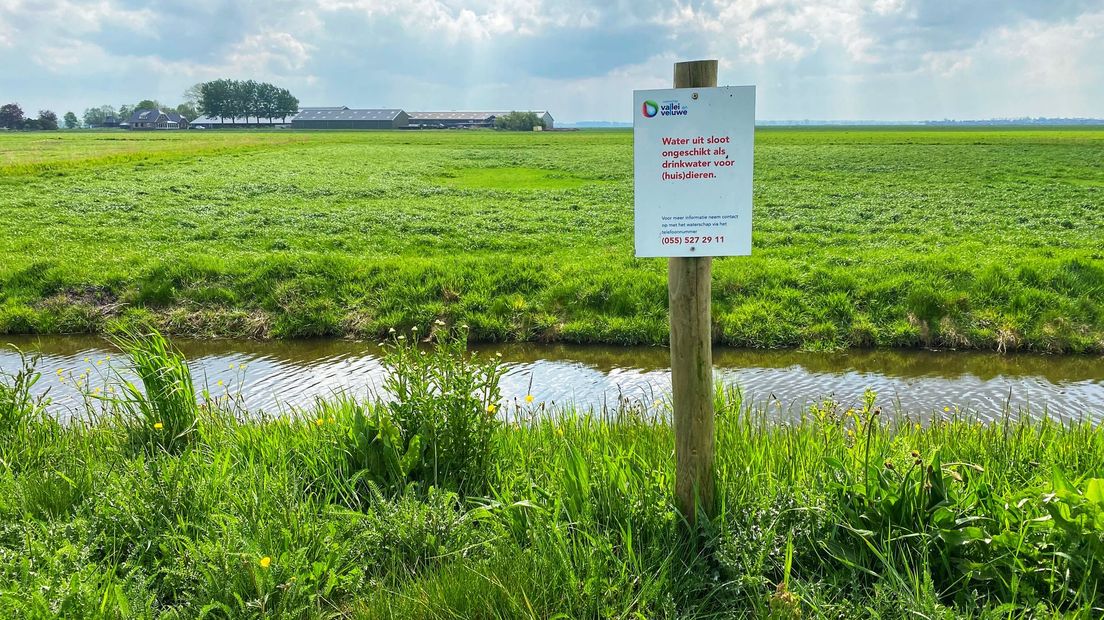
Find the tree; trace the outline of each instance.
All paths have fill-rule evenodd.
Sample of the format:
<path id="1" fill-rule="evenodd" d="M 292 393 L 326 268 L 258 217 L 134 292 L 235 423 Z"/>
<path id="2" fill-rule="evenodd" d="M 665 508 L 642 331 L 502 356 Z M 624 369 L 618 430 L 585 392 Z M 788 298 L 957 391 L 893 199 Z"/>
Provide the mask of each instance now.
<path id="1" fill-rule="evenodd" d="M 115 109 L 111 106 L 106 104 L 98 107 L 86 109 L 83 115 L 83 119 L 86 126 L 91 127 L 98 127 L 103 126 L 107 118 L 116 116 Z"/>
<path id="2" fill-rule="evenodd" d="M 40 110 L 38 117 L 38 128 L 44 130 L 58 130 L 58 117 L 53 111 L 47 110 Z"/>
<path id="3" fill-rule="evenodd" d="M 142 100 L 137 104 L 135 109 L 149 109 L 156 110 L 160 111 L 163 107 L 159 101 L 153 100 Z"/>
<path id="4" fill-rule="evenodd" d="M 23 111 L 19 105 L 15 103 L 8 103 L 0 107 L 0 127 L 10 129 L 22 129 L 24 122 Z"/>
<path id="5" fill-rule="evenodd" d="M 194 120 L 199 116 L 194 105 L 190 103 L 186 102 L 180 104 L 175 108 L 176 112 L 190 122 Z"/>
<path id="6" fill-rule="evenodd" d="M 197 108 L 199 112 L 214 118 L 235 120 L 244 116 L 248 122 L 249 118 L 265 119 L 284 118 L 298 111 L 298 100 L 288 91 L 268 83 L 263 83 L 252 80 L 243 81 L 221 79 L 198 84 Z"/>
<path id="7" fill-rule="evenodd" d="M 127 104 L 121 104 L 118 110 L 118 113 L 116 117 L 119 122 L 127 121 L 135 109 Z"/>
<path id="8" fill-rule="evenodd" d="M 202 99 L 202 91 L 203 83 L 198 83 L 193 85 L 184 91 L 183 96 L 184 102 L 192 105 L 193 107 L 198 108 L 200 100 Z"/>
<path id="9" fill-rule="evenodd" d="M 66 129 L 73 129 L 79 126 L 79 121 L 75 114 L 71 110 L 64 115 L 63 119 Z"/>
<path id="10" fill-rule="evenodd" d="M 538 126 L 543 128 L 544 124 L 540 116 L 533 112 L 513 111 L 509 113 L 495 118 L 495 128 L 500 130 L 515 131 L 531 131 Z"/>

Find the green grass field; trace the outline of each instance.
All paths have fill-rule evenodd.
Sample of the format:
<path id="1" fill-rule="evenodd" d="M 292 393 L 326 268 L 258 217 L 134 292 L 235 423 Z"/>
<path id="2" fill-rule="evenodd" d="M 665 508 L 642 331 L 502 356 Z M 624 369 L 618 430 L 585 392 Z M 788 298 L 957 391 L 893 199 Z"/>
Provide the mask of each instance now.
<path id="1" fill-rule="evenodd" d="M 665 260 L 632 258 L 631 133 L 622 131 L 526 134 L 484 132 L 272 133 L 0 133 L 0 332 L 99 332 L 112 320 L 151 320 L 173 334 L 275 337 L 326 335 L 378 337 L 391 327 L 430 326 L 436 319 L 471 325 L 473 339 L 662 344 L 667 336 Z M 752 347 L 942 346 L 1104 353 L 1104 130 L 764 129 L 757 133 L 754 256 L 714 261 L 714 323 L 718 343 Z"/>
<path id="2" fill-rule="evenodd" d="M 615 411 L 546 410 L 542 402 L 504 404 L 497 393 L 498 363 L 463 356 L 466 338 L 459 334 L 430 352 L 394 345 L 385 359 L 392 398 L 375 402 L 335 399 L 276 418 L 242 412 L 228 395 L 196 394 L 184 362 L 156 337 L 125 336 L 121 342 L 144 390 L 119 385 L 89 392 L 80 420 L 62 425 L 28 395 L 34 369 L 0 377 L 0 618 L 543 618 L 735 618 L 806 619 L 1099 618 L 1104 610 L 1104 429 L 1085 423 L 1006 419 L 986 426 L 954 411 L 921 426 L 905 417 L 883 421 L 873 394 L 856 410 L 825 402 L 794 423 L 781 423 L 731 390 L 717 394 L 717 515 L 691 530 L 673 508 L 673 443 L 666 403 L 630 403 Z"/>

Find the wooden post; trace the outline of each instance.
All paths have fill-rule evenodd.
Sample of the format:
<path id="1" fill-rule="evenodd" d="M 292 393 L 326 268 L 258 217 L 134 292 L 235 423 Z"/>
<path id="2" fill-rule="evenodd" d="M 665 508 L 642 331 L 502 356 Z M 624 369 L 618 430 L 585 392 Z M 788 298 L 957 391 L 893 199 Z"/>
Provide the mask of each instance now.
<path id="1" fill-rule="evenodd" d="M 713 516 L 715 479 L 714 468 L 714 418 L 712 376 L 711 277 L 711 257 L 675 257 L 669 259 L 669 293 L 671 372 L 676 465 L 676 500 L 679 510 L 691 524 L 696 524 L 699 507 L 707 516 Z M 717 85 L 718 64 L 716 60 L 679 62 L 674 65 L 674 88 L 713 87 Z"/>

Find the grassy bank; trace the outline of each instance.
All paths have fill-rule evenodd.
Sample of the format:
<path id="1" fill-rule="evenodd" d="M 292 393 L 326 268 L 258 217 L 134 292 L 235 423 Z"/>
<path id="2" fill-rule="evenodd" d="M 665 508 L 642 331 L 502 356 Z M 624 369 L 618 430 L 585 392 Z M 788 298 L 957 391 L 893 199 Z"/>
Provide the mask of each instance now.
<path id="1" fill-rule="evenodd" d="M 627 618 L 822 618 L 1099 617 L 1104 607 L 1104 432 L 1087 424 L 1012 420 L 985 425 L 952 414 L 922 426 L 905 419 L 883 421 L 872 394 L 859 410 L 842 410 L 828 401 L 794 424 L 777 424 L 731 391 L 717 394 L 718 516 L 693 534 L 674 514 L 672 438 L 663 403 L 644 403 L 606 412 L 547 411 L 540 403 L 500 403 L 497 361 L 466 358 L 460 339 L 445 340 L 434 353 L 418 353 L 396 338 L 387 359 L 391 397 L 377 402 L 329 400 L 288 417 L 258 417 L 239 410 L 231 397 L 200 394 L 198 407 L 182 360 L 157 337 L 134 335 L 120 339 L 142 384 L 88 395 L 87 421 L 60 425 L 26 391 L 34 370 L 3 378 L 0 390 L 0 617 L 78 617 Z"/>
<path id="2" fill-rule="evenodd" d="M 392 326 L 429 328 L 435 320 L 469 324 L 476 341 L 533 340 L 622 344 L 661 343 L 667 339 L 665 261 L 632 258 L 631 134 L 627 132 L 516 134 L 481 132 L 255 133 L 157 133 L 12 134 L 0 140 L 0 291 L 0 333 L 102 332 L 112 319 L 152 321 L 168 332 L 203 336 L 287 337 L 325 335 L 377 338 Z M 714 321 L 717 342 L 746 347 L 945 346 L 1010 350 L 1104 352 L 1104 178 L 1104 132 L 1096 130 L 922 129 L 765 129 L 757 132 L 754 257 L 717 259 L 714 269 Z"/>

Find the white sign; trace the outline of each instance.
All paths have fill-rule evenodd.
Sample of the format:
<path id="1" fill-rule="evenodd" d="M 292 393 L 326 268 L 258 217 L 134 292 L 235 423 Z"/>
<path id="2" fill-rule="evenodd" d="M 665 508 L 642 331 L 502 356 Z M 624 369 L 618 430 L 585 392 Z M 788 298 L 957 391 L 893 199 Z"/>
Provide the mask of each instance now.
<path id="1" fill-rule="evenodd" d="M 755 86 L 671 89 L 634 91 L 635 248 L 637 257 L 674 257 L 751 255 L 752 184 Z"/>

